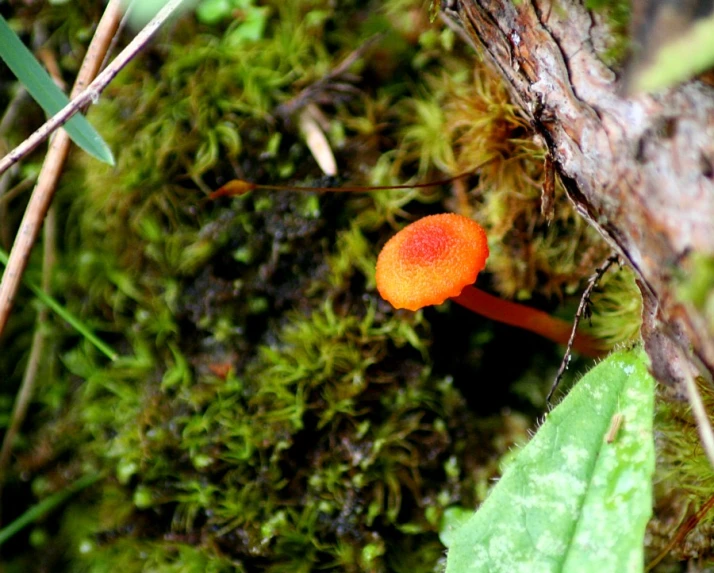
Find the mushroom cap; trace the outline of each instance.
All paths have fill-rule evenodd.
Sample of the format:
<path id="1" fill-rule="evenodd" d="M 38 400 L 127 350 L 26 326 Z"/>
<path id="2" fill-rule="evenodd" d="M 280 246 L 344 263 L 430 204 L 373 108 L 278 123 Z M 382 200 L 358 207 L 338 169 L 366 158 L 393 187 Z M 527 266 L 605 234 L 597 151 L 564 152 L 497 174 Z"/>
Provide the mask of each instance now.
<path id="1" fill-rule="evenodd" d="M 442 304 L 447 298 L 458 296 L 465 286 L 474 283 L 478 274 L 484 267 L 489 254 L 486 234 L 479 224 L 469 218 L 456 214 L 451 213 L 427 216 L 403 228 L 386 243 L 379 255 L 376 267 L 376 283 L 380 295 L 398 309 L 417 310 L 425 306 Z"/>

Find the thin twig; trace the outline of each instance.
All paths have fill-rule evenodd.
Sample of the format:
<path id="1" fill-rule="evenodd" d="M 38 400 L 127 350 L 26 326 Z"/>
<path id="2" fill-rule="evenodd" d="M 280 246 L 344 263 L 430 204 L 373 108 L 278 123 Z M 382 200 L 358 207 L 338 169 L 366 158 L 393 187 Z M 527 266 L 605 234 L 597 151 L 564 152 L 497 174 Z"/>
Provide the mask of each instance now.
<path id="1" fill-rule="evenodd" d="M 684 368 L 684 384 L 687 395 L 698 429 L 702 446 L 710 463 L 714 468 L 714 431 L 708 416 L 694 377 L 689 370 Z M 675 346 L 680 352 L 684 359 L 684 353 L 678 345 Z"/>
<path id="2" fill-rule="evenodd" d="M 6 471 L 16 436 L 19 432 L 27 413 L 28 408 L 33 396 L 38 373 L 41 365 L 47 366 L 46 348 L 46 325 L 48 321 L 49 313 L 48 307 L 42 306 L 37 315 L 30 353 L 21 384 L 17 394 L 8 426 L 4 436 L 0 450 L 0 499 Z M 57 224 L 56 209 L 51 207 L 45 221 L 43 237 L 42 290 L 50 295 L 51 289 L 51 279 L 56 259 L 56 246 Z"/>
<path id="3" fill-rule="evenodd" d="M 690 517 L 679 526 L 676 533 L 671 540 L 654 559 L 647 564 L 644 572 L 648 572 L 655 568 L 675 547 L 683 542 L 691 532 L 714 506 L 714 496 L 711 496 L 694 515 Z"/>
<path id="4" fill-rule="evenodd" d="M 99 94 L 127 63 L 142 49 L 164 21 L 173 13 L 184 0 L 170 0 L 106 69 L 90 83 L 97 73 L 109 45 L 121 21 L 121 0 L 110 0 L 91 43 L 75 84 L 70 103 L 0 162 L 0 173 L 35 147 L 54 130 L 64 123 L 79 109 L 91 101 L 96 101 Z M 7 267 L 0 283 L 0 334 L 4 330 L 23 274 L 43 220 L 53 196 L 55 184 L 68 153 L 70 140 L 63 129 L 53 138 L 39 177 L 16 237 Z"/>
<path id="5" fill-rule="evenodd" d="M 70 140 L 66 132 L 60 132 L 55 135 L 39 176 L 38 182 L 27 209 L 12 253 L 0 287 L 5 287 L 13 255 L 26 247 L 22 269 L 16 273 L 19 280 L 25 267 L 27 258 L 48 210 L 50 202 L 70 145 Z M 48 309 L 44 306 L 38 313 L 30 354 L 21 385 L 16 398 L 8 430 L 5 434 L 0 452 L 0 489 L 2 486 L 15 438 L 21 427 L 31 401 L 40 365 L 43 363 L 46 343 L 44 330 L 48 317 Z M 78 92 L 96 75 L 108 47 L 121 19 L 121 0 L 112 0 L 104 12 L 80 69 L 73 91 Z M 54 217 L 48 215 L 45 226 L 44 241 L 42 290 L 49 293 L 52 270 L 55 258 L 54 244 L 56 233 L 56 222 Z M 29 227 L 28 220 L 33 226 L 34 236 L 30 242 L 19 242 L 22 234 Z M 40 208 L 41 216 L 36 216 Z M 16 291 L 10 294 L 13 299 Z M 10 305 L 5 316 L 9 315 Z M 37 206 L 41 200 L 45 203 Z"/>
<path id="6" fill-rule="evenodd" d="M 76 94 L 66 106 L 51 118 L 21 144 L 13 150 L 0 161 L 0 173 L 4 172 L 8 167 L 16 162 L 33 150 L 53 132 L 65 123 L 84 106 L 96 102 L 100 94 L 114 78 L 145 46 L 158 29 L 185 0 L 169 0 L 153 19 L 148 23 L 106 69 L 80 93 Z"/>
<path id="7" fill-rule="evenodd" d="M 0 122 L 0 138 L 4 137 L 13 125 L 24 102 L 29 96 L 29 94 L 23 86 L 20 86 L 15 93 L 7 106 Z"/>
<path id="8" fill-rule="evenodd" d="M 378 33 L 369 38 L 353 51 L 333 69 L 324 76 L 306 87 L 294 97 L 277 107 L 275 111 L 275 115 L 287 118 L 303 107 L 314 100 L 320 94 L 331 89 L 335 89 L 347 91 L 352 87 L 345 84 L 335 84 L 336 80 L 347 73 L 349 69 L 371 46 L 384 37 L 384 33 Z"/>
<path id="9" fill-rule="evenodd" d="M 11 201 L 32 187 L 35 183 L 37 179 L 36 173 L 28 176 L 6 192 L 1 194 L 0 195 L 0 206 L 3 206 Z"/>
<path id="10" fill-rule="evenodd" d="M 572 330 L 563 359 L 559 368 L 555 379 L 546 398 L 546 404 L 550 405 L 551 398 L 558 387 L 567 368 L 570 363 L 573 345 L 579 324 L 583 316 L 590 301 L 590 296 L 593 290 L 599 281 L 609 268 L 613 264 L 619 261 L 618 255 L 611 255 L 601 266 L 597 268 L 594 274 L 588 279 L 588 283 L 581 297 L 579 305 L 574 318 Z"/>
<path id="11" fill-rule="evenodd" d="M 44 307 L 38 315 L 31 345 L 31 349 L 19 391 L 16 396 L 10 422 L 3 438 L 2 447 L 0 451 L 0 500 L 2 500 L 1 493 L 9 460 L 16 437 L 24 420 L 33 395 L 39 369 L 45 358 L 45 346 L 46 340 L 45 331 L 48 312 Z"/>

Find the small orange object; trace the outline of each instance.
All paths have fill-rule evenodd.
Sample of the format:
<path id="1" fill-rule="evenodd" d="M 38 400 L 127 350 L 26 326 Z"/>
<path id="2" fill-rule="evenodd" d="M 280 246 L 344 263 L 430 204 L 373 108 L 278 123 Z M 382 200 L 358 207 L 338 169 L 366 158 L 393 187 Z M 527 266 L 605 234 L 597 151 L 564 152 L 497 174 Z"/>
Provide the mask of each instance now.
<path id="1" fill-rule="evenodd" d="M 243 195 L 257 188 L 257 184 L 235 179 L 228 182 L 212 193 L 207 198 L 212 200 L 225 196 L 238 196 Z"/>
<path id="2" fill-rule="evenodd" d="M 377 260 L 376 273 L 377 289 L 383 298 L 399 309 L 417 310 L 425 306 L 441 304 L 448 298 L 476 313 L 497 321 L 534 332 L 560 344 L 568 344 L 573 325 L 537 309 L 493 296 L 473 286 L 478 274 L 485 266 L 489 253 L 485 231 L 474 221 L 458 214 L 440 214 L 426 217 L 408 225 L 386 243 Z M 594 357 L 603 353 L 596 340 L 586 334 L 577 333 L 572 347 L 583 355 Z"/>
<path id="3" fill-rule="evenodd" d="M 228 362 L 223 362 L 219 363 L 208 364 L 208 370 L 219 378 L 225 380 L 231 372 L 233 368 L 232 363 Z"/>
<path id="4" fill-rule="evenodd" d="M 466 285 L 472 284 L 484 266 L 489 253 L 486 235 L 478 223 L 466 217 L 455 214 L 439 214 L 423 218 L 407 226 L 388 241 L 379 255 L 376 270 L 377 287 L 382 297 L 398 309 L 417 310 L 425 306 L 442 304 L 447 298 L 458 296 Z"/>

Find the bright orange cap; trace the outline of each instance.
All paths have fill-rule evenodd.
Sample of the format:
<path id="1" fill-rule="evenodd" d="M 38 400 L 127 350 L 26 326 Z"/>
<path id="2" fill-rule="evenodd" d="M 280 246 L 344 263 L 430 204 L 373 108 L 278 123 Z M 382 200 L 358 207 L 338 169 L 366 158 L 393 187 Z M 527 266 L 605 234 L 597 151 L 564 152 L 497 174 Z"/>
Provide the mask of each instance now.
<path id="1" fill-rule="evenodd" d="M 486 235 L 478 223 L 466 217 L 455 214 L 439 214 L 423 218 L 405 227 L 387 242 L 378 257 L 376 268 L 376 281 L 379 294 L 395 307 L 417 310 L 425 306 L 441 304 L 448 298 L 458 296 L 464 287 L 475 282 L 477 275 L 484 267 L 489 254 Z"/>

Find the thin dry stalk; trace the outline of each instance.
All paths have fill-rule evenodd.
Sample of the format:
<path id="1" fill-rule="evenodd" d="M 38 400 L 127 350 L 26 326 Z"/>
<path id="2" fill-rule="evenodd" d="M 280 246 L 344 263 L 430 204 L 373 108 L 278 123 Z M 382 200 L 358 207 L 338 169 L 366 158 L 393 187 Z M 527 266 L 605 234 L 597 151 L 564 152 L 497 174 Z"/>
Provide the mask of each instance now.
<path id="1" fill-rule="evenodd" d="M 81 108 L 97 99 L 98 95 L 119 72 L 145 45 L 162 24 L 184 0 L 170 0 L 104 71 L 92 81 L 97 73 L 121 19 L 121 0 L 110 0 L 90 46 L 72 92 L 72 98 L 69 104 L 54 116 L 0 162 L 0 173 L 33 149 Z M 52 198 L 56 182 L 69 150 L 69 137 L 61 130 L 53 139 L 35 188 L 18 231 L 0 287 L 0 335 L 4 329 L 31 251 Z"/>
<path id="2" fill-rule="evenodd" d="M 700 437 L 702 447 L 712 467 L 714 467 L 714 432 L 695 379 L 689 370 L 685 370 L 684 384 L 689 404 L 690 404 Z"/>
<path id="3" fill-rule="evenodd" d="M 26 265 L 26 261 L 46 214 L 69 149 L 70 140 L 65 131 L 61 131 L 54 136 L 22 223 L 21 229 L 26 233 L 28 229 L 34 233 L 31 241 L 21 241 L 20 233 L 16 239 L 13 254 L 22 249 L 26 249 L 21 270 L 15 272 L 19 279 Z M 0 487 L 1 489 L 15 438 L 23 423 L 33 394 L 38 372 L 43 359 L 46 340 L 44 329 L 48 316 L 47 308 L 43 308 L 38 315 L 30 354 L 21 385 L 16 398 L 8 430 L 5 434 L 0 452 Z M 80 70 L 72 95 L 81 91 L 98 72 L 104 57 L 121 20 L 121 0 L 111 0 L 99 23 Z M 56 220 L 48 215 L 45 227 L 43 267 L 43 290 L 49 292 L 50 280 L 55 257 L 54 246 L 56 231 Z M 5 279 L 11 272 L 12 253 L 7 269 L 3 277 L 2 287 L 6 284 Z M 16 289 L 11 294 L 11 299 L 15 296 Z"/>
<path id="4" fill-rule="evenodd" d="M 45 350 L 47 341 L 45 328 L 49 317 L 49 309 L 43 306 L 38 313 L 29 356 L 19 391 L 16 397 L 8 427 L 5 433 L 0 451 L 0 500 L 2 500 L 2 489 L 7 468 L 15 439 L 25 419 L 29 405 L 32 399 L 40 367 L 46 363 Z M 56 259 L 56 251 L 55 247 L 57 230 L 56 210 L 51 208 L 45 221 L 43 239 L 42 289 L 46 292 L 50 293 L 52 272 Z"/>
<path id="5" fill-rule="evenodd" d="M 574 342 L 579 324 L 586 311 L 593 290 L 604 274 L 605 274 L 612 264 L 619 261 L 618 255 L 611 255 L 605 261 L 588 280 L 588 283 L 581 297 L 580 303 L 576 312 L 571 333 L 564 356 L 553 383 L 546 398 L 546 404 L 549 406 L 552 397 L 559 385 L 566 370 L 570 362 Z"/>

